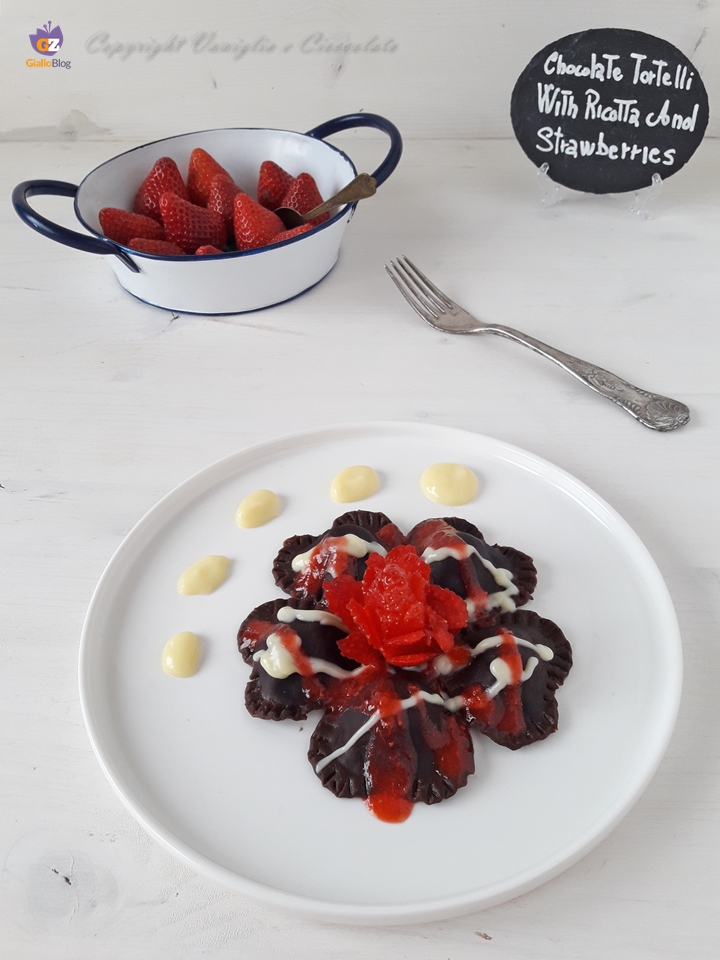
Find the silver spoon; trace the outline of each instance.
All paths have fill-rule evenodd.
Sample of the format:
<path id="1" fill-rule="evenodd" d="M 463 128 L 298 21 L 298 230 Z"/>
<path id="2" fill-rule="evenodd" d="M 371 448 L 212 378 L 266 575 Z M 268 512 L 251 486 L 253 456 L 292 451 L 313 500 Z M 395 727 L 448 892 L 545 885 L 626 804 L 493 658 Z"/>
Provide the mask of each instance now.
<path id="1" fill-rule="evenodd" d="M 335 207 L 371 197 L 375 194 L 377 187 L 375 179 L 367 173 L 361 173 L 333 196 L 305 214 L 301 214 L 289 207 L 279 207 L 274 211 L 280 218 L 288 230 L 302 225 Z"/>

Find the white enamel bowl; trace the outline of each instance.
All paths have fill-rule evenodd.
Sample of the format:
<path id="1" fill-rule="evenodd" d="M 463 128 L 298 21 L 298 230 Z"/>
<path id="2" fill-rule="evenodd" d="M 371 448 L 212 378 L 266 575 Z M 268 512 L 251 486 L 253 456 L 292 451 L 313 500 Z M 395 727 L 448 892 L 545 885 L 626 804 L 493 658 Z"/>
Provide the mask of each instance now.
<path id="1" fill-rule="evenodd" d="M 131 294 L 152 305 L 187 313 L 222 314 L 250 311 L 276 304 L 303 293 L 325 277 L 336 262 L 345 228 L 353 214 L 355 203 L 342 207 L 331 219 L 306 234 L 266 248 L 201 257 L 193 256 L 173 257 L 144 254 L 111 241 L 102 234 L 97 214 L 104 206 L 132 210 L 134 195 L 158 158 L 170 155 L 182 171 L 186 170 L 192 150 L 201 146 L 226 168 L 240 188 L 255 196 L 259 167 L 264 160 L 273 160 L 294 176 L 306 171 L 313 175 L 323 198 L 334 194 L 356 176 L 357 171 L 349 156 L 322 139 L 347 128 L 368 126 L 383 130 L 390 138 L 390 151 L 374 175 L 379 186 L 392 173 L 402 154 L 402 140 L 394 124 L 374 114 L 359 114 L 335 118 L 304 134 L 281 130 L 254 128 L 228 128 L 189 133 L 149 143 L 119 155 L 95 168 L 77 186 L 62 181 L 36 180 L 19 184 L 12 195 L 16 212 L 29 226 L 53 240 L 96 254 L 107 255 L 120 284 Z M 32 210 L 27 198 L 44 193 L 72 197 L 77 218 L 90 235 L 63 228 Z"/>

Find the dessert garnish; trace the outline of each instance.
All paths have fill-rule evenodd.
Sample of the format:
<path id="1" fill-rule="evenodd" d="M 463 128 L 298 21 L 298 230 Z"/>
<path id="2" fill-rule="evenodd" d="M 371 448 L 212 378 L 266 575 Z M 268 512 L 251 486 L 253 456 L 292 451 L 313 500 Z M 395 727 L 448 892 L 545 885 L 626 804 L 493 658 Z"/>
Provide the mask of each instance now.
<path id="1" fill-rule="evenodd" d="M 281 508 L 280 498 L 271 490 L 261 489 L 251 493 L 243 499 L 236 512 L 236 521 L 239 526 L 245 528 L 254 528 L 265 524 L 279 515 Z"/>
<path id="2" fill-rule="evenodd" d="M 328 608 L 349 628 L 349 635 L 337 644 L 343 654 L 363 664 L 385 663 L 399 667 L 413 667 L 427 663 L 454 646 L 454 637 L 468 622 L 468 612 L 465 604 L 454 592 L 430 583 L 431 569 L 409 544 L 394 548 L 384 556 L 376 553 L 369 556 L 362 582 L 346 574 L 329 581 L 324 587 L 324 598 Z"/>
<path id="3" fill-rule="evenodd" d="M 207 595 L 212 593 L 224 583 L 228 575 L 231 564 L 230 560 L 224 556 L 214 555 L 209 555 L 194 563 L 183 572 L 178 580 L 177 587 L 178 592 L 184 595 Z"/>
<path id="4" fill-rule="evenodd" d="M 335 502 L 347 503 L 365 499 L 373 495 L 379 489 L 379 480 L 376 471 L 369 466 L 361 465 L 344 468 L 336 475 L 331 484 L 330 495 Z"/>
<path id="5" fill-rule="evenodd" d="M 420 485 L 423 492 L 428 498 L 436 503 L 451 506 L 456 506 L 468 503 L 476 496 L 478 488 L 478 481 L 474 472 L 465 465 L 454 463 L 435 463 L 426 468 L 421 477 Z"/>
<path id="6" fill-rule="evenodd" d="M 353 510 L 336 519 L 324 534 L 292 537 L 284 543 L 273 565 L 276 582 L 291 597 L 262 603 L 245 619 L 238 632 L 238 648 L 252 670 L 245 696 L 248 712 L 262 719 L 303 719 L 314 709 L 324 710 L 310 741 L 308 757 L 316 775 L 337 797 L 361 797 L 379 819 L 394 823 L 407 819 L 417 801 L 432 804 L 451 797 L 475 770 L 471 728 L 513 750 L 548 736 L 557 729 L 556 691 L 572 666 L 571 648 L 558 626 L 530 611 L 517 609 L 531 598 L 537 576 L 531 559 L 514 548 L 488 544 L 474 525 L 457 517 L 421 521 L 406 538 L 385 514 Z"/>
<path id="7" fill-rule="evenodd" d="M 162 656 L 162 664 L 164 672 L 171 676 L 179 678 L 187 678 L 196 674 L 200 651 L 200 641 L 197 635 L 188 631 L 177 634 L 170 638 L 165 645 Z"/>

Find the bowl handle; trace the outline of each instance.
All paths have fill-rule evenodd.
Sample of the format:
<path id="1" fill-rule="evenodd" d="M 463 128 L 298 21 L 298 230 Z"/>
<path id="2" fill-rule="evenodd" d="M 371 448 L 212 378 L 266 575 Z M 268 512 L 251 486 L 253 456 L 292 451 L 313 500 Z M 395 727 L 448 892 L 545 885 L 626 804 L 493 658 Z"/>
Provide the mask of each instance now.
<path id="1" fill-rule="evenodd" d="M 361 113 L 342 116 L 328 121 L 308 131 L 306 135 L 319 139 L 323 139 L 343 130 L 353 128 L 365 126 L 376 128 L 387 134 L 390 139 L 390 148 L 387 155 L 376 171 L 372 175 L 379 186 L 389 177 L 396 167 L 400 159 L 403 147 L 402 138 L 399 131 L 395 125 L 381 116 L 369 113 Z"/>
<path id="2" fill-rule="evenodd" d="M 51 195 L 69 197 L 75 197 L 78 187 L 68 182 L 51 180 L 33 180 L 20 183 L 15 188 L 12 195 L 13 206 L 19 217 L 30 227 L 46 237 L 69 246 L 91 253 L 105 255 L 115 255 L 134 273 L 141 271 L 131 258 L 115 243 L 107 238 L 86 235 L 56 224 L 34 211 L 28 203 L 28 198 L 37 195 Z"/>

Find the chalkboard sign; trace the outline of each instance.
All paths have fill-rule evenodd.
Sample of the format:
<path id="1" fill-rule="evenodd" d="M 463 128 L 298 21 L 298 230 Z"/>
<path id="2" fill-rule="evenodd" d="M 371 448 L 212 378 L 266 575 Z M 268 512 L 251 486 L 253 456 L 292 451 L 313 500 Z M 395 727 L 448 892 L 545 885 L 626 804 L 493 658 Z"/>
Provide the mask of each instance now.
<path id="1" fill-rule="evenodd" d="M 576 33 L 548 45 L 533 58 L 516 83 L 512 96 L 511 113 L 515 135 L 526 154 L 538 167 L 547 162 L 549 178 L 575 190 L 596 193 L 614 193 L 636 190 L 650 185 L 654 172 L 666 179 L 685 165 L 703 138 L 708 120 L 708 97 L 698 71 L 686 57 L 670 43 L 641 32 L 619 29 L 598 29 Z"/>

